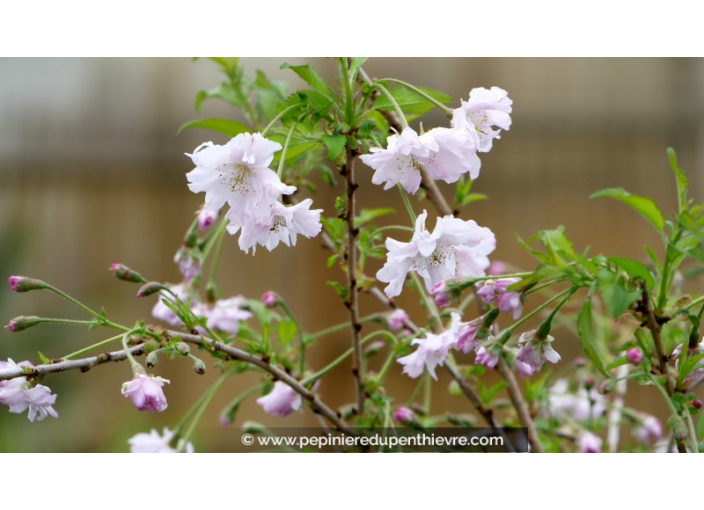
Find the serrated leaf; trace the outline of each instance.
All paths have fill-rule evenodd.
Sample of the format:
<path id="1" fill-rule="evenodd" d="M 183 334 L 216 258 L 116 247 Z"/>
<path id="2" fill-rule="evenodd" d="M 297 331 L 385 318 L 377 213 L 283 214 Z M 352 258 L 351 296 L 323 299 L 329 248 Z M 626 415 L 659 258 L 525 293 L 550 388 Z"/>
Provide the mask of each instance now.
<path id="1" fill-rule="evenodd" d="M 642 278 L 646 283 L 649 290 L 654 290 L 654 280 L 652 275 L 648 268 L 643 264 L 634 260 L 618 257 L 608 257 L 609 261 L 627 273 L 632 277 L 637 278 Z"/>
<path id="2" fill-rule="evenodd" d="M 578 316 L 577 323 L 577 327 L 581 345 L 584 352 L 591 361 L 596 369 L 605 376 L 610 377 L 610 375 L 605 368 L 605 363 L 602 358 L 598 341 L 595 334 L 593 320 L 591 298 L 588 298 L 581 310 Z"/>
<path id="3" fill-rule="evenodd" d="M 184 124 L 177 130 L 177 135 L 188 129 L 199 128 L 219 132 L 232 137 L 242 133 L 246 133 L 251 131 L 249 127 L 241 123 L 229 119 L 215 118 L 208 118 L 191 121 Z"/>
<path id="4" fill-rule="evenodd" d="M 377 218 L 382 216 L 394 214 L 397 211 L 393 208 L 377 208 L 375 209 L 362 209 L 359 215 L 355 218 L 354 222 L 354 226 L 358 228 L 359 227 Z"/>
<path id="5" fill-rule="evenodd" d="M 662 234 L 665 224 L 665 218 L 655 202 L 650 198 L 634 195 L 622 188 L 609 188 L 598 192 L 591 195 L 590 198 L 594 198 L 607 197 L 616 199 L 629 205 L 646 219 Z"/>
<path id="6" fill-rule="evenodd" d="M 202 90 L 198 92 L 195 102 L 195 111 L 199 113 L 203 102 L 206 100 L 214 98 L 220 99 L 237 108 L 242 108 L 243 106 L 241 98 L 232 84 L 228 82 L 224 82 L 214 89 L 208 90 Z"/>
<path id="7" fill-rule="evenodd" d="M 689 183 L 686 173 L 679 167 L 675 151 L 671 148 L 667 149 L 670 166 L 676 176 L 678 195 L 679 211 L 681 214 L 686 208 L 686 200 Z"/>
<path id="8" fill-rule="evenodd" d="M 332 91 L 328 84 L 323 79 L 310 65 L 291 65 L 287 63 L 283 63 L 280 68 L 283 69 L 289 69 L 294 72 L 309 85 L 323 94 L 331 95 Z"/>
<path id="9" fill-rule="evenodd" d="M 409 121 L 433 109 L 435 105 L 424 97 L 414 91 L 404 87 L 397 87 L 390 89 L 390 93 L 405 114 Z M 452 102 L 452 97 L 436 90 L 424 87 L 416 87 L 439 102 L 445 104 Z M 378 110 L 393 111 L 394 107 L 385 94 L 381 94 L 373 103 L 373 108 Z"/>
<path id="10" fill-rule="evenodd" d="M 326 135 L 321 136 L 321 141 L 326 148 L 328 152 L 328 161 L 334 161 L 336 160 L 345 154 L 346 141 L 346 137 L 342 134 L 332 135 Z"/>

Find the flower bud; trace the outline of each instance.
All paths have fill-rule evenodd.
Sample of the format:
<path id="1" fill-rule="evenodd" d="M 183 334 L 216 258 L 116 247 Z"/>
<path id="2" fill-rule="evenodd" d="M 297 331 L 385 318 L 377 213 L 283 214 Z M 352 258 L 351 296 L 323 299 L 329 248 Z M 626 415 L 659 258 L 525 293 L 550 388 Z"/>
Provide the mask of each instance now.
<path id="1" fill-rule="evenodd" d="M 263 433 L 266 432 L 266 428 L 261 424 L 257 422 L 251 421 L 247 421 L 242 424 L 242 428 L 243 432 L 253 434 Z"/>
<path id="2" fill-rule="evenodd" d="M 126 266 L 122 264 L 117 263 L 112 265 L 110 269 L 117 278 L 124 281 L 135 283 L 146 283 L 147 281 L 142 275 L 137 272 L 132 270 Z"/>
<path id="3" fill-rule="evenodd" d="M 584 385 L 587 390 L 589 390 L 594 387 L 595 381 L 594 377 L 592 376 L 588 376 L 585 378 Z"/>
<path id="4" fill-rule="evenodd" d="M 195 357 L 194 362 L 193 369 L 197 374 L 202 375 L 204 374 L 206 370 L 206 366 L 204 362 L 201 360 Z"/>
<path id="5" fill-rule="evenodd" d="M 18 332 L 24 330 L 41 323 L 43 320 L 42 318 L 35 316 L 20 316 L 13 319 L 8 323 L 7 327 L 12 333 Z"/>
<path id="6" fill-rule="evenodd" d="M 215 211 L 208 209 L 204 206 L 199 213 L 198 218 L 199 229 L 202 231 L 207 229 L 213 225 L 218 216 L 218 211 Z"/>
<path id="7" fill-rule="evenodd" d="M 268 292 L 264 292 L 261 299 L 264 305 L 268 308 L 273 308 L 277 305 L 278 298 L 275 292 L 271 291 L 266 291 Z"/>
<path id="8" fill-rule="evenodd" d="M 33 290 L 38 290 L 42 289 L 47 288 L 47 284 L 43 281 L 29 278 L 21 276 L 10 276 L 8 280 L 11 290 L 15 292 L 27 292 Z"/>
<path id="9" fill-rule="evenodd" d="M 702 400 L 698 399 L 694 399 L 696 400 L 692 401 L 692 406 L 696 409 L 698 410 L 702 408 L 703 405 Z"/>
<path id="10" fill-rule="evenodd" d="M 639 366 L 643 359 L 643 352 L 639 349 L 634 347 L 627 351 L 627 357 L 630 363 L 635 366 Z"/>
<path id="11" fill-rule="evenodd" d="M 414 415 L 412 411 L 408 408 L 404 406 L 397 408 L 393 415 L 393 420 L 399 423 L 405 423 L 410 421 L 414 419 Z"/>
<path id="12" fill-rule="evenodd" d="M 387 316 L 387 321 L 389 328 L 393 331 L 399 331 L 404 328 L 406 323 L 409 319 L 408 315 L 403 309 L 397 308 Z"/>
<path id="13" fill-rule="evenodd" d="M 367 358 L 375 355 L 383 349 L 386 343 L 382 340 L 373 342 L 366 347 L 364 354 Z"/>
<path id="14" fill-rule="evenodd" d="M 189 345 L 183 342 L 179 342 L 175 346 L 179 353 L 184 356 L 185 356 L 191 353 Z"/>
<path id="15" fill-rule="evenodd" d="M 157 365 L 158 361 L 158 355 L 157 351 L 153 351 L 148 354 L 146 358 L 146 364 L 148 368 L 152 368 Z"/>
<path id="16" fill-rule="evenodd" d="M 136 297 L 140 298 L 143 297 L 147 297 L 152 295 L 162 290 L 168 289 L 162 284 L 158 282 L 149 282 L 142 286 L 138 291 Z"/>
<path id="17" fill-rule="evenodd" d="M 441 281 L 432 288 L 430 293 L 434 296 L 434 300 L 439 307 L 447 307 L 450 303 L 450 294 L 446 290 L 446 285 L 445 281 Z"/>

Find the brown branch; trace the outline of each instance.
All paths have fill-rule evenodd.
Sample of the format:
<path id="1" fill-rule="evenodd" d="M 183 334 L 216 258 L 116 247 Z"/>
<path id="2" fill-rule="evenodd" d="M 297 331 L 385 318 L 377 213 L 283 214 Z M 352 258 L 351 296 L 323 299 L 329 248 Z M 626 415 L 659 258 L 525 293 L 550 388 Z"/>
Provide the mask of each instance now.
<path id="1" fill-rule="evenodd" d="M 532 453 L 543 453 L 543 449 L 538 436 L 537 429 L 533 420 L 513 372 L 504 359 L 500 357 L 497 367 L 499 372 L 507 383 L 509 395 L 521 423 L 526 429 Z"/>
<path id="2" fill-rule="evenodd" d="M 347 146 L 345 163 L 339 171 L 346 181 L 346 197 L 347 195 L 345 218 L 347 225 L 347 247 L 345 257 L 348 268 L 348 294 L 346 304 L 350 313 L 350 322 L 353 353 L 353 373 L 355 380 L 356 391 L 357 413 L 363 414 L 365 397 L 363 382 L 363 360 L 360 333 L 362 326 L 359 321 L 358 285 L 357 278 L 357 249 L 356 244 L 359 231 L 354 225 L 356 210 L 355 192 L 358 187 L 354 177 L 354 163 L 356 156 L 355 150 Z"/>

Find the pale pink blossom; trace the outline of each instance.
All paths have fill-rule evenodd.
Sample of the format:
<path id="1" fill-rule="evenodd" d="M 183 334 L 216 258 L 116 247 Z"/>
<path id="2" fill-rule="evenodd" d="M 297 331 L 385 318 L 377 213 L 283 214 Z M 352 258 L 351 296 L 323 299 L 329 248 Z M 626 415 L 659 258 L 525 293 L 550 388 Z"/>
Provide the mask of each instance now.
<path id="1" fill-rule="evenodd" d="M 482 345 L 476 350 L 475 363 L 479 365 L 484 365 L 490 372 L 498 364 L 499 360 L 499 355 L 491 351 L 484 345 Z"/>
<path id="2" fill-rule="evenodd" d="M 431 179 L 444 181 L 448 183 L 456 183 L 464 173 L 468 173 L 471 180 L 476 179 L 479 175 L 481 162 L 477 154 L 477 145 L 467 129 L 453 129 L 438 127 L 420 136 L 420 140 L 431 149 L 427 157 L 420 158 L 420 162 L 424 165 Z"/>
<path id="3" fill-rule="evenodd" d="M 477 334 L 481 328 L 482 318 L 480 318 L 468 323 L 460 323 L 458 330 L 458 341 L 456 345 L 457 349 L 465 353 L 477 350 L 481 346 L 482 340 L 477 338 Z"/>
<path id="4" fill-rule="evenodd" d="M 299 234 L 309 238 L 317 236 L 323 230 L 320 218 L 323 209 L 309 210 L 313 202 L 310 198 L 295 205 L 286 206 L 279 202 L 274 202 L 269 208 L 249 217 L 242 226 L 242 230 L 239 240 L 239 247 L 247 253 L 251 248 L 255 250 L 257 244 L 266 247 L 270 252 L 281 242 L 288 246 L 295 246 Z M 235 233 L 240 228 L 236 222 L 232 222 L 227 228 L 231 233 Z"/>
<path id="5" fill-rule="evenodd" d="M 637 427 L 634 428 L 633 433 L 634 437 L 642 444 L 651 444 L 655 443 L 661 439 L 663 435 L 662 427 L 660 421 L 655 417 L 651 415 L 645 415 L 642 419 Z"/>
<path id="6" fill-rule="evenodd" d="M 537 332 L 534 330 L 522 334 L 518 340 L 519 349 L 516 357 L 517 361 L 527 365 L 528 368 L 522 365 L 519 369 L 519 373 L 523 374 L 528 373 L 530 368 L 530 375 L 536 373 L 542 369 L 543 364 L 547 361 L 551 363 L 557 363 L 561 358 L 559 354 L 552 348 L 551 344 L 555 339 L 549 335 L 544 339 L 537 338 Z"/>
<path id="7" fill-rule="evenodd" d="M 577 443 L 581 454 L 582 453 L 601 453 L 602 449 L 602 444 L 603 442 L 601 438 L 585 430 L 579 433 L 577 437 Z"/>
<path id="8" fill-rule="evenodd" d="M 252 313 L 242 308 L 246 303 L 246 299 L 240 295 L 226 299 L 218 300 L 212 308 L 200 307 L 198 312 L 207 317 L 207 326 L 211 329 L 222 331 L 234 335 L 239 331 L 240 323 L 249 319 L 252 317 Z"/>
<path id="9" fill-rule="evenodd" d="M 162 389 L 163 385 L 171 382 L 160 377 L 151 376 L 137 372 L 132 380 L 123 383 L 121 392 L 126 397 L 130 398 L 139 411 L 163 412 L 168 406 L 167 401 Z"/>
<path id="10" fill-rule="evenodd" d="M 396 309 L 387 316 L 387 322 L 390 329 L 394 331 L 399 331 L 403 329 L 405 325 L 409 318 L 406 312 L 402 309 Z"/>
<path id="11" fill-rule="evenodd" d="M 7 405 L 11 413 L 22 413 L 28 410 L 28 417 L 31 422 L 36 420 L 41 421 L 49 415 L 58 419 L 58 414 L 53 408 L 57 396 L 51 394 L 50 388 L 40 384 L 32 385 L 26 377 L 22 376 L 0 382 L 0 403 Z M 7 370 L 14 370 L 24 367 L 33 367 L 32 363 L 25 361 L 16 364 L 11 358 L 6 362 L 0 360 L 0 371 Z"/>
<path id="12" fill-rule="evenodd" d="M 449 294 L 446 290 L 446 283 L 444 280 L 434 285 L 430 292 L 430 293 L 434 298 L 436 304 L 440 307 L 445 307 L 449 306 L 451 299 Z"/>
<path id="13" fill-rule="evenodd" d="M 180 272 L 186 281 L 191 280 L 200 272 L 203 260 L 202 259 L 202 255 L 200 251 L 183 246 L 175 253 L 174 262 L 178 264 Z"/>
<path id="14" fill-rule="evenodd" d="M 569 382 L 565 379 L 559 379 L 550 387 L 549 394 L 549 412 L 559 419 L 561 413 L 565 413 L 573 419 L 577 421 L 582 421 L 592 417 L 596 418 L 602 415 L 606 410 L 607 400 L 605 396 L 599 393 L 597 389 L 592 388 L 588 391 L 582 386 L 575 392 L 569 392 Z"/>
<path id="15" fill-rule="evenodd" d="M 435 370 L 437 366 L 442 366 L 447 358 L 450 349 L 456 346 L 458 339 L 458 332 L 460 325 L 460 318 L 458 314 L 453 313 L 450 325 L 446 330 L 439 334 L 427 333 L 425 337 L 412 340 L 411 345 L 416 345 L 417 349 L 412 353 L 396 360 L 404 366 L 403 372 L 412 378 L 418 378 L 426 368 L 432 378 L 437 380 L 437 376 Z"/>
<path id="16" fill-rule="evenodd" d="M 195 169 L 187 174 L 190 190 L 196 193 L 205 192 L 205 207 L 212 211 L 218 211 L 226 204 L 230 205 L 228 216 L 232 225 L 242 226 L 247 218 L 261 210 L 266 210 L 275 202 L 280 195 L 293 193 L 295 188 L 283 184 L 275 172 L 268 168 L 274 158 L 274 153 L 281 149 L 281 145 L 266 139 L 260 134 L 241 133 L 223 146 L 215 145 L 210 142 L 201 145 L 192 154 L 188 154 L 196 165 Z"/>
<path id="17" fill-rule="evenodd" d="M 523 305 L 520 292 L 508 291 L 509 287 L 519 282 L 519 278 L 502 278 L 485 281 L 477 292 L 477 295 L 481 297 L 486 304 L 496 304 L 501 313 L 512 313 L 514 320 L 518 319 L 522 313 Z"/>
<path id="18" fill-rule="evenodd" d="M 255 400 L 264 410 L 268 414 L 284 417 L 292 412 L 300 409 L 302 404 L 302 399 L 300 395 L 294 391 L 291 387 L 280 381 L 277 381 L 270 393 Z"/>
<path id="19" fill-rule="evenodd" d="M 471 91 L 467 102 L 462 101 L 461 107 L 453 111 L 452 126 L 459 129 L 466 129 L 474 139 L 479 152 L 487 152 L 491 150 L 493 139 L 500 138 L 501 129 L 509 130 L 511 123 L 512 101 L 505 90 L 496 87 L 490 89 L 482 88 L 476 88 Z M 495 127 L 500 129 L 491 129 Z"/>
<path id="20" fill-rule="evenodd" d="M 172 444 L 175 432 L 165 427 L 161 436 L 154 428 L 148 433 L 141 433 L 137 434 L 128 440 L 131 453 L 177 453 L 180 451 L 187 453 L 194 453 L 195 451 L 191 442 L 184 446 L 183 440 L 179 440 L 179 444 L 174 447 Z"/>
<path id="21" fill-rule="evenodd" d="M 424 211 L 416 220 L 415 229 L 411 242 L 403 243 L 390 238 L 386 238 L 387 260 L 383 268 L 377 272 L 377 279 L 389 284 L 384 290 L 389 299 L 401 293 L 405 279 L 409 271 L 416 271 L 423 279 L 427 290 L 431 291 L 436 284 L 448 278 L 465 275 L 470 258 L 477 272 L 482 273 L 490 263 L 482 252 L 487 249 L 481 245 L 492 245 L 490 252 L 495 244 L 494 234 L 487 228 L 479 227 L 473 220 L 465 221 L 450 216 L 439 218 L 432 233 L 424 228 L 428 213 Z"/>

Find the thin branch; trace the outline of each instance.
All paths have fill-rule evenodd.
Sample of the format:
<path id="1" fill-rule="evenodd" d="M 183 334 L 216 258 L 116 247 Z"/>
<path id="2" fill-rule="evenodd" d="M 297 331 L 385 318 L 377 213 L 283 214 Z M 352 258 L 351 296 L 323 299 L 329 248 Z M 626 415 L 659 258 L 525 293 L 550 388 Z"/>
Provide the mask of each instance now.
<path id="1" fill-rule="evenodd" d="M 347 199 L 345 217 L 347 224 L 347 241 L 346 260 L 348 268 L 348 297 L 346 303 L 350 313 L 350 322 L 353 353 L 353 374 L 355 379 L 357 410 L 359 414 L 363 414 L 365 397 L 363 383 L 363 359 L 361 347 L 360 333 L 362 326 L 359 320 L 359 310 L 357 276 L 357 248 L 356 244 L 359 231 L 354 224 L 356 209 L 355 192 L 358 186 L 355 181 L 354 170 L 355 151 L 347 146 L 345 165 L 340 170 L 341 175 L 345 178 Z"/>
<path id="2" fill-rule="evenodd" d="M 667 393 L 671 398 L 674 394 L 674 386 L 670 378 L 668 361 L 668 357 L 665 354 L 661 336 L 661 326 L 657 321 L 653 311 L 647 286 L 644 281 L 641 282 L 642 294 L 642 304 L 646 316 L 647 326 L 651 333 L 656 351 L 658 361 L 658 365 L 660 373 L 665 376 Z"/>
<path id="3" fill-rule="evenodd" d="M 500 358 L 497 366 L 498 370 L 508 385 L 507 389 L 511 400 L 517 413 L 519 420 L 526 430 L 532 453 L 543 453 L 543 449 L 539 439 L 536 427 L 513 372 L 504 359 Z"/>

